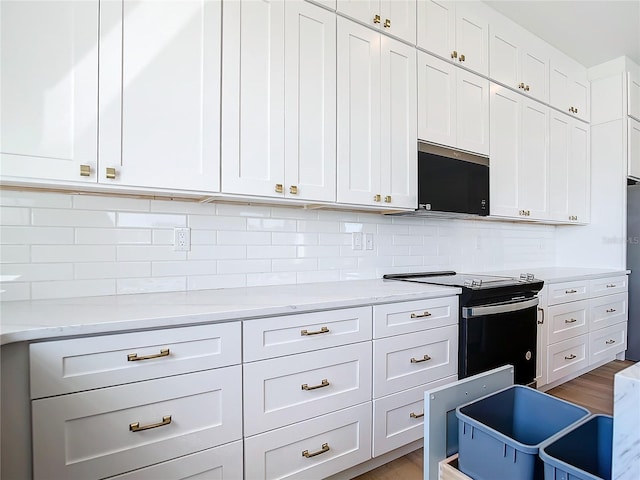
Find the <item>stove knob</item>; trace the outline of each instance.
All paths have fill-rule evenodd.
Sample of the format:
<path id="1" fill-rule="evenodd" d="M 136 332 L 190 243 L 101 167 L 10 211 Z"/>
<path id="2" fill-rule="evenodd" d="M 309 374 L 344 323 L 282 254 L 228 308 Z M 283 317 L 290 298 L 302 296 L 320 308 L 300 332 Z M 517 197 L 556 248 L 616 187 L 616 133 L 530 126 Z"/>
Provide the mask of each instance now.
<path id="1" fill-rule="evenodd" d="M 527 281 L 534 281 L 535 279 L 535 278 L 534 274 L 528 273 L 527 272 L 526 277 Z"/>

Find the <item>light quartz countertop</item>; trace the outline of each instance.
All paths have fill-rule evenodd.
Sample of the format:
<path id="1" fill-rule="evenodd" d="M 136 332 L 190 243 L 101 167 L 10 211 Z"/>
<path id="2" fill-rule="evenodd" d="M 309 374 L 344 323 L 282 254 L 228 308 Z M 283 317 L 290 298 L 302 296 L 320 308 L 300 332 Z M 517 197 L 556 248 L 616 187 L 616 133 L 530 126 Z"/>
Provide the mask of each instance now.
<path id="1" fill-rule="evenodd" d="M 327 309 L 417 300 L 455 295 L 462 291 L 458 288 L 381 280 L 360 280 L 323 283 L 236 288 L 213 290 L 43 300 L 4 302 L 0 304 L 0 345 L 16 342 L 72 336 L 119 332 L 133 330 L 187 325 L 288 314 Z"/>
<path id="2" fill-rule="evenodd" d="M 538 279 L 542 280 L 547 284 L 559 283 L 578 280 L 584 280 L 626 275 L 631 272 L 628 270 L 604 269 L 594 268 L 572 267 L 546 267 L 542 268 L 537 268 L 529 269 L 525 268 L 517 270 L 508 270 L 484 272 L 481 274 L 518 277 L 522 273 L 528 273 L 532 274 Z"/>
<path id="3" fill-rule="evenodd" d="M 640 476 L 640 362 L 617 373 L 614 378 L 614 404 L 613 427 L 613 455 L 612 460 L 613 478 L 620 480 L 637 480 Z"/>

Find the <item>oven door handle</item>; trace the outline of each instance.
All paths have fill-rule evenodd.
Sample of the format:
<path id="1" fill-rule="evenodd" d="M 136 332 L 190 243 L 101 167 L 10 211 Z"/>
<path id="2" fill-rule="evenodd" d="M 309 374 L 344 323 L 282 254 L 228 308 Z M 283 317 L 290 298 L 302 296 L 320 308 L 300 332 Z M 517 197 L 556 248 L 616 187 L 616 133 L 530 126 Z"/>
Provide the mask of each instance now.
<path id="1" fill-rule="evenodd" d="M 493 304 L 484 306 L 462 307 L 462 314 L 463 318 L 470 318 L 494 314 L 514 312 L 537 306 L 539 303 L 539 299 L 536 297 L 530 299 L 508 303 L 498 304 Z"/>

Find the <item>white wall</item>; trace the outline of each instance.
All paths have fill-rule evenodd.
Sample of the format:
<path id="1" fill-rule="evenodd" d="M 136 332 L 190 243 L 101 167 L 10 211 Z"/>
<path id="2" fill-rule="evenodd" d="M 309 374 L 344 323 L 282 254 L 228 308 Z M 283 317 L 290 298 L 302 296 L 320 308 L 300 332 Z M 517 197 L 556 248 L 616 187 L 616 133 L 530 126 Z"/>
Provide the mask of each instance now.
<path id="1" fill-rule="evenodd" d="M 480 271 L 539 267 L 553 265 L 555 257 L 555 227 L 502 222 L 391 217 L 378 214 L 277 207 L 203 204 L 177 201 L 3 190 L 0 194 L 0 248 L 2 300 L 36 299 L 189 290 L 377 278 L 389 272 L 435 270 Z M 192 247 L 190 252 L 175 252 L 173 248 L 173 227 L 191 227 Z M 350 233 L 355 231 L 374 233 L 374 249 L 370 251 L 352 251 Z"/>

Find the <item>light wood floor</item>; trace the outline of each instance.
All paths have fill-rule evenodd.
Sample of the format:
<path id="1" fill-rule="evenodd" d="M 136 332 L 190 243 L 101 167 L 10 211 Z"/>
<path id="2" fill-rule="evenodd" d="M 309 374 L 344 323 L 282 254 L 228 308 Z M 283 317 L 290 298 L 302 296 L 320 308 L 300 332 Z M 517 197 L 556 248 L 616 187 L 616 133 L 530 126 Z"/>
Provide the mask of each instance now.
<path id="1" fill-rule="evenodd" d="M 631 361 L 613 361 L 577 378 L 550 390 L 546 393 L 586 407 L 593 413 L 603 413 L 611 415 L 613 411 L 613 380 L 615 373 L 633 364 Z M 357 477 L 353 480 L 423 480 L 423 449 L 419 449 L 380 467 Z"/>

